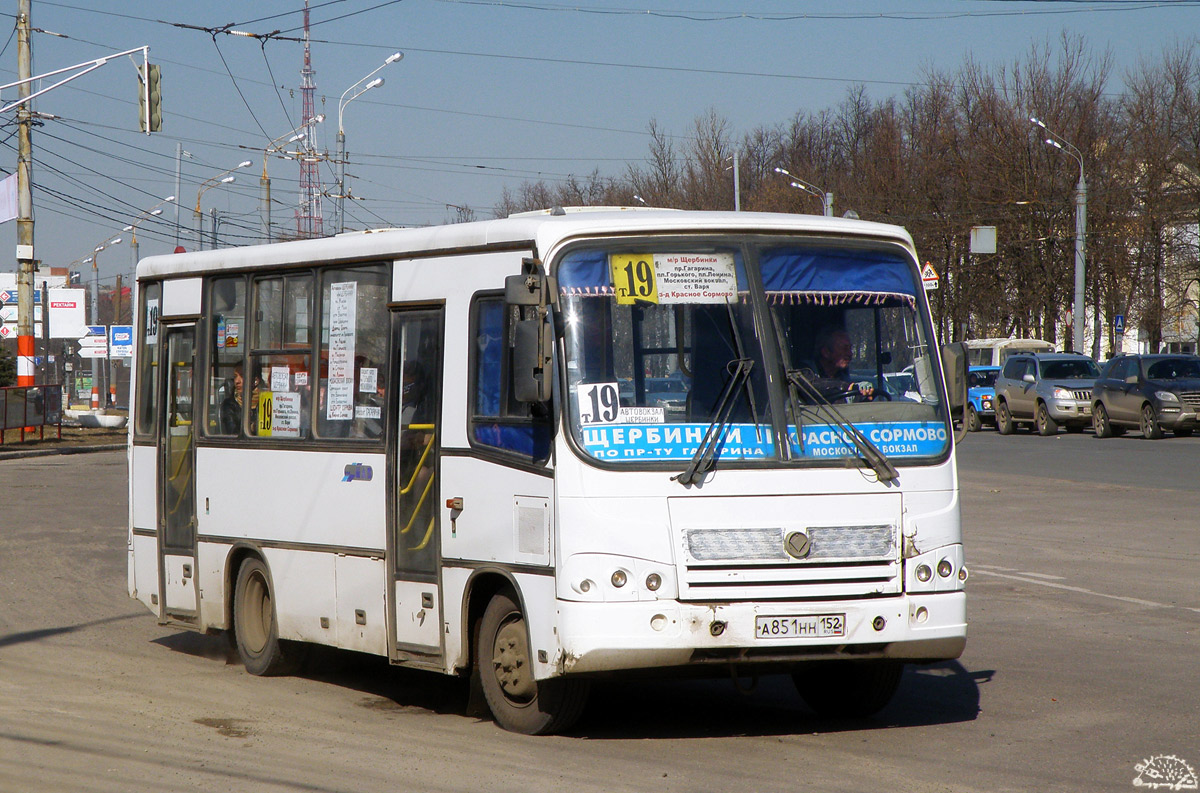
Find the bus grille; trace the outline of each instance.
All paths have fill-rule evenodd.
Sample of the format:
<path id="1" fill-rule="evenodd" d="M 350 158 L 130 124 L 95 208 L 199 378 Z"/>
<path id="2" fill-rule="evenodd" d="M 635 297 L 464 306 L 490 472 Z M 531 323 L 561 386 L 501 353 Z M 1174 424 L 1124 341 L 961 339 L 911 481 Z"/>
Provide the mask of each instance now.
<path id="1" fill-rule="evenodd" d="M 889 525 L 810 527 L 803 530 L 811 540 L 811 549 L 803 559 L 793 559 L 785 549 L 785 531 L 781 528 L 728 529 L 696 529 L 685 532 L 687 558 L 681 580 L 680 599 L 687 601 L 722 601 L 815 600 L 867 597 L 899 593 L 902 585 L 896 527 Z"/>

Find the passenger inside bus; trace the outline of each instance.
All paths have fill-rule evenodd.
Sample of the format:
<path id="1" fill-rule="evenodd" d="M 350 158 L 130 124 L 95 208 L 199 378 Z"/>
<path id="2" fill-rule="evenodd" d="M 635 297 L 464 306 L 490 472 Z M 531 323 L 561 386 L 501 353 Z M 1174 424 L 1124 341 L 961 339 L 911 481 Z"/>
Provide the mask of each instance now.
<path id="1" fill-rule="evenodd" d="M 239 363 L 234 367 L 232 382 L 227 385 L 226 390 L 227 394 L 221 405 L 221 430 L 224 435 L 240 435 L 243 415 L 244 385 L 243 364 Z M 257 411 L 258 397 L 262 381 L 256 376 L 251 393 L 251 402 L 250 415 L 252 425 L 257 421 Z"/>

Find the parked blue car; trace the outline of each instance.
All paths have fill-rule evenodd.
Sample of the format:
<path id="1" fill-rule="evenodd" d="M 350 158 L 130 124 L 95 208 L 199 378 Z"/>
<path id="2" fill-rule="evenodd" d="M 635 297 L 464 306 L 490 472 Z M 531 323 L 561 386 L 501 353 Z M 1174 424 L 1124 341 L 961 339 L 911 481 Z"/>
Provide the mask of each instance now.
<path id="1" fill-rule="evenodd" d="M 971 366 L 968 373 L 968 402 L 965 413 L 965 424 L 968 431 L 975 432 L 981 430 L 984 425 L 995 426 L 996 422 L 995 411 L 995 397 L 994 386 L 1000 367 L 996 366 Z"/>

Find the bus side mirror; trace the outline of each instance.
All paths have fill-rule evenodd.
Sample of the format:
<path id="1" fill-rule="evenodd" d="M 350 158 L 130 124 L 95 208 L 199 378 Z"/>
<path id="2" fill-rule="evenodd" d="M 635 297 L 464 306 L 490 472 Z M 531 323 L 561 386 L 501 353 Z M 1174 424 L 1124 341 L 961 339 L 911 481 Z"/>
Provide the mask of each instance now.
<path id="1" fill-rule="evenodd" d="M 518 275 L 510 275 L 505 278 L 505 301 L 508 305 L 545 307 L 556 302 L 557 287 L 554 278 L 545 274 L 538 260 L 527 258 L 523 260 L 523 272 Z"/>
<path id="2" fill-rule="evenodd" d="M 536 403 L 551 399 L 553 334 L 549 322 L 537 318 L 517 321 L 514 326 L 512 369 L 512 381 L 513 395 L 518 401 Z"/>
<path id="3" fill-rule="evenodd" d="M 955 419 L 961 419 L 967 399 L 969 365 L 967 348 L 965 343 L 959 342 L 943 346 L 941 352 L 942 363 L 951 417 Z"/>

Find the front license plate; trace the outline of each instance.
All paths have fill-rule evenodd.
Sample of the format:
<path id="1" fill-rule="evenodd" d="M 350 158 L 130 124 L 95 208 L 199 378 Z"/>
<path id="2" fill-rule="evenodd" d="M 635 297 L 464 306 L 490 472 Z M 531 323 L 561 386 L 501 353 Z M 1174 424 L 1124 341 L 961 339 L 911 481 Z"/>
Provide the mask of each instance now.
<path id="1" fill-rule="evenodd" d="M 824 615 L 789 616 L 756 616 L 756 639 L 782 639 L 840 637 L 845 635 L 845 614 L 826 614 Z"/>

